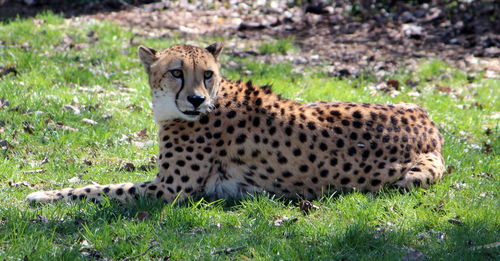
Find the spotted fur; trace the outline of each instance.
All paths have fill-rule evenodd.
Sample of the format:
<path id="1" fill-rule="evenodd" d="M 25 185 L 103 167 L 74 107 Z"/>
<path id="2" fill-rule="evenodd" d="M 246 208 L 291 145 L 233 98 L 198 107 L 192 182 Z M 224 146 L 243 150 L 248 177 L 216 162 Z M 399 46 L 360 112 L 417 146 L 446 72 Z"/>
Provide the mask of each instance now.
<path id="1" fill-rule="evenodd" d="M 444 140 L 424 109 L 412 104 L 381 104 L 346 102 L 317 102 L 305 104 L 282 98 L 272 92 L 269 86 L 256 86 L 250 82 L 230 81 L 223 79 L 220 75 L 217 56 L 222 48 L 222 44 L 215 44 L 203 49 L 186 45 L 176 45 L 160 52 L 140 46 L 139 55 L 149 76 L 149 82 L 152 90 L 155 119 L 159 126 L 159 172 L 153 180 L 148 182 L 105 185 L 92 185 L 83 188 L 36 192 L 28 196 L 30 202 L 45 202 L 57 200 L 80 200 L 84 198 L 99 201 L 105 196 L 125 202 L 147 195 L 170 203 L 176 196 L 181 199 L 199 193 L 216 198 L 230 198 L 263 191 L 283 196 L 312 199 L 330 191 L 347 190 L 378 191 L 385 186 L 394 186 L 407 189 L 416 186 L 426 187 L 440 179 L 445 171 L 441 150 Z M 190 95 L 204 96 L 204 102 L 196 108 L 187 101 Z M 182 70 L 183 79 L 175 78 L 172 74 L 179 75 L 178 69 Z"/>

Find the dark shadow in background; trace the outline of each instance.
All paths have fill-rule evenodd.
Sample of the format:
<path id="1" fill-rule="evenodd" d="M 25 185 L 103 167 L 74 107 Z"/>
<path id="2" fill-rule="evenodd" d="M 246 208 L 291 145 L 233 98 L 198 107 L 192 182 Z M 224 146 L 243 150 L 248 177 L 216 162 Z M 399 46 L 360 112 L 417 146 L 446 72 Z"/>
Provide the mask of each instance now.
<path id="1" fill-rule="evenodd" d="M 0 21 L 5 21 L 14 19 L 18 17 L 22 18 L 33 17 L 40 13 L 50 11 L 57 14 L 61 14 L 65 17 L 69 17 L 92 14 L 103 12 L 117 11 L 135 6 L 156 2 L 161 2 L 158 0 L 0 0 Z"/>

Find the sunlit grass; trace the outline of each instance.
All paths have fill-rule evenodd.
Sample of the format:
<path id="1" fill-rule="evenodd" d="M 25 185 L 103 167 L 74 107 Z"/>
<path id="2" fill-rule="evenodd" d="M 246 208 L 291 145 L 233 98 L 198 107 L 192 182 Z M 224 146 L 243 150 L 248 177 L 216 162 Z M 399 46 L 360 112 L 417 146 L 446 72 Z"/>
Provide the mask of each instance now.
<path id="1" fill-rule="evenodd" d="M 9 74 L 0 79 L 0 97 L 9 101 L 9 105 L 0 109 L 0 139 L 9 144 L 0 150 L 0 259 L 46 259 L 79 260 L 102 257 L 116 260 L 142 253 L 154 245 L 142 258 L 146 260 L 170 257 L 174 260 L 211 259 L 355 260 L 400 259 L 408 253 L 410 248 L 420 251 L 430 259 L 493 259 L 500 254 L 498 248 L 471 250 L 475 247 L 499 241 L 498 176 L 499 169 L 498 114 L 500 80 L 484 78 L 480 73 L 473 77 L 438 60 L 424 61 L 416 71 L 403 70 L 382 80 L 395 79 L 401 83 L 400 94 L 393 96 L 372 90 L 371 86 L 379 84 L 374 77 L 333 79 L 314 70 L 292 74 L 293 64 L 260 64 L 249 58 L 222 56 L 222 62 L 234 60 L 251 75 L 241 76 L 241 70 L 223 70 L 226 77 L 233 80 L 251 80 L 257 84 L 272 84 L 274 90 L 285 97 L 299 101 L 338 100 L 393 103 L 410 102 L 425 106 L 445 136 L 444 154 L 448 165 L 456 167 L 441 182 L 427 190 L 417 189 L 406 194 L 390 191 L 373 194 L 354 193 L 324 197 L 312 203 L 321 207 L 305 217 L 297 207 L 297 202 L 260 195 L 242 201 L 188 202 L 176 205 L 143 201 L 131 206 L 121 206 L 113 202 L 105 202 L 101 205 L 86 203 L 67 204 L 61 203 L 31 207 L 26 204 L 24 197 L 32 191 L 84 185 L 96 182 L 101 184 L 152 179 L 156 169 L 143 170 L 139 167 L 148 165 L 157 152 L 156 131 L 150 112 L 149 88 L 143 70 L 136 57 L 136 46 L 130 44 L 131 33 L 111 23 L 96 22 L 71 25 L 58 16 L 47 14 L 32 20 L 20 20 L 0 25 L 0 36 L 4 46 L 0 49 L 0 66 L 16 67 L 18 75 Z M 278 40 L 265 47 L 267 53 L 281 53 L 291 51 L 288 42 Z M 159 49 L 183 40 L 142 39 L 140 43 Z M 133 163 L 137 168 L 133 171 L 125 171 L 122 167 L 125 162 Z M 133 134 L 147 129 L 147 137 L 138 138 Z M 97 126 L 81 122 L 84 117 L 96 121 Z M 23 181 L 34 187 L 11 185 Z M 61 125 L 75 128 L 79 131 L 64 130 Z M 70 182 L 73 177 L 79 177 L 80 181 Z M 153 142 L 142 146 L 133 143 Z M 408 80 L 415 82 L 413 86 L 406 84 Z M 78 113 L 66 105 L 77 107 Z"/>
<path id="2" fill-rule="evenodd" d="M 293 45 L 293 38 L 281 38 L 283 39 L 278 39 L 271 42 L 265 42 L 258 46 L 258 49 L 261 54 L 280 54 L 284 55 L 288 53 L 296 50 Z"/>

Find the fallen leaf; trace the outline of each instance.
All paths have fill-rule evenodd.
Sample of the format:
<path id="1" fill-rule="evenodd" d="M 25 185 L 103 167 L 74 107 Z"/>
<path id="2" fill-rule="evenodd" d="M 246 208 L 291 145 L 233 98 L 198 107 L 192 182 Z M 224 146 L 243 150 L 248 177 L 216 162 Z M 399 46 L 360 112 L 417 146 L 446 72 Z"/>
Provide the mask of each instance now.
<path id="1" fill-rule="evenodd" d="M 129 104 L 129 105 L 125 107 L 128 109 L 134 111 L 142 111 L 142 108 L 139 106 L 135 104 Z"/>
<path id="2" fill-rule="evenodd" d="M 84 247 L 90 247 L 90 245 L 87 240 L 83 240 L 81 243 L 81 246 Z"/>
<path id="3" fill-rule="evenodd" d="M 418 85 L 418 81 L 407 80 L 405 83 L 406 85 L 412 88 Z"/>
<path id="4" fill-rule="evenodd" d="M 245 248 L 245 246 L 237 246 L 239 247 L 230 248 L 222 249 L 224 250 L 215 251 L 214 254 L 229 254 L 231 253 Z"/>
<path id="5" fill-rule="evenodd" d="M 118 140 L 121 142 L 126 142 L 126 141 L 128 142 L 132 140 L 132 138 L 127 136 L 128 135 L 122 134 L 121 135 L 121 136 Z"/>
<path id="6" fill-rule="evenodd" d="M 410 91 L 412 92 L 408 92 L 407 95 L 411 97 L 420 97 L 421 94 L 419 92 L 415 91 Z"/>
<path id="7" fill-rule="evenodd" d="M 473 103 L 474 106 L 481 110 L 483 110 L 485 106 L 485 105 L 476 101 L 476 102 Z"/>
<path id="8" fill-rule="evenodd" d="M 150 214 L 149 213 L 145 211 L 142 211 L 137 214 L 137 218 L 139 221 L 143 221 L 150 218 Z"/>
<path id="9" fill-rule="evenodd" d="M 438 86 L 440 85 L 436 86 L 436 88 L 439 92 L 446 93 L 451 93 L 452 89 L 448 86 Z"/>
<path id="10" fill-rule="evenodd" d="M 73 177 L 69 179 L 68 180 L 69 183 L 76 183 L 81 182 L 81 181 L 80 177 L 76 176 L 74 177 Z"/>
<path id="11" fill-rule="evenodd" d="M 23 171 L 24 174 L 29 174 L 42 173 L 46 170 L 42 169 L 37 169 L 35 170 Z"/>
<path id="12" fill-rule="evenodd" d="M 145 164 L 147 165 L 142 165 L 137 168 L 141 171 L 148 171 L 152 169 L 155 169 L 156 168 L 156 164 Z"/>
<path id="13" fill-rule="evenodd" d="M 61 122 L 56 122 L 56 126 L 64 130 L 66 130 L 74 132 L 78 132 L 79 130 L 76 128 L 75 128 L 68 126 L 65 125 Z"/>
<path id="14" fill-rule="evenodd" d="M 135 169 L 135 165 L 133 163 L 127 162 L 119 169 L 127 171 L 134 171 Z"/>
<path id="15" fill-rule="evenodd" d="M 38 216 L 34 219 L 31 219 L 30 222 L 37 223 L 45 223 L 45 224 L 49 222 L 48 218 L 46 216 L 40 215 L 36 215 Z"/>
<path id="16" fill-rule="evenodd" d="M 5 149 L 12 149 L 13 147 L 8 141 L 4 140 L 0 140 L 0 148 Z"/>
<path id="17" fill-rule="evenodd" d="M 79 86 L 78 90 L 87 92 L 96 93 L 100 93 L 104 92 L 104 88 L 100 86 L 96 86 L 92 88 L 80 87 Z"/>
<path id="18" fill-rule="evenodd" d="M 8 74 L 13 73 L 15 75 L 19 74 L 18 73 L 18 72 L 15 67 L 1 67 L 0 65 L 0 79 L 2 79 L 2 77 Z"/>
<path id="19" fill-rule="evenodd" d="M 452 165 L 449 165 L 447 168 L 446 174 L 450 174 L 454 171 L 456 167 Z"/>
<path id="20" fill-rule="evenodd" d="M 17 182 L 13 182 L 9 181 L 8 183 L 10 187 L 16 187 L 25 186 L 29 188 L 31 188 L 34 186 L 30 184 L 26 181 Z"/>
<path id="21" fill-rule="evenodd" d="M 468 184 L 464 181 L 460 181 L 455 183 L 454 183 L 449 186 L 451 188 L 458 190 L 460 190 L 468 187 Z"/>
<path id="22" fill-rule="evenodd" d="M 40 165 L 43 165 L 49 162 L 48 158 L 46 157 L 45 157 L 40 161 Z"/>
<path id="23" fill-rule="evenodd" d="M 404 35 L 410 38 L 415 39 L 421 39 L 424 33 L 424 28 L 420 26 L 413 24 L 403 24 L 401 30 L 403 34 Z"/>
<path id="24" fill-rule="evenodd" d="M 491 153 L 492 149 L 491 146 L 492 145 L 486 142 L 484 142 L 483 145 L 484 145 L 484 149 L 481 151 L 486 154 L 487 154 Z"/>
<path id="25" fill-rule="evenodd" d="M 477 174 L 474 174 L 470 177 L 476 177 L 489 179 L 493 178 L 493 174 L 491 173 L 481 173 Z"/>
<path id="26" fill-rule="evenodd" d="M 445 204 L 445 201 L 444 200 L 440 200 L 437 205 L 432 208 L 432 211 L 438 212 L 439 213 L 443 213 L 443 215 L 446 211 L 443 208 Z"/>
<path id="27" fill-rule="evenodd" d="M 71 105 L 67 104 L 69 105 L 64 105 L 63 107 L 64 109 L 72 112 L 77 115 L 81 113 L 81 110 L 77 107 L 73 105 Z"/>
<path id="28" fill-rule="evenodd" d="M 142 148 L 154 145 L 154 141 L 152 140 L 147 140 L 145 141 L 132 141 L 132 144 L 137 147 L 140 148 Z"/>
<path id="29" fill-rule="evenodd" d="M 435 236 L 439 243 L 440 242 L 441 242 L 447 239 L 448 237 L 447 233 L 443 232 L 437 231 L 430 229 L 429 231 L 428 229 L 428 234 L 433 235 L 431 236 Z"/>
<path id="30" fill-rule="evenodd" d="M 105 120 L 108 119 L 112 118 L 112 114 L 103 114 L 101 118 Z"/>
<path id="31" fill-rule="evenodd" d="M 83 118 L 81 121 L 84 123 L 86 123 L 91 125 L 95 125 L 99 124 L 95 121 L 87 118 Z"/>
<path id="32" fill-rule="evenodd" d="M 3 97 L 1 98 L 0 99 L 0 109 L 1 109 L 10 105 L 9 101 L 7 100 Z"/>
<path id="33" fill-rule="evenodd" d="M 83 162 L 84 165 L 91 166 L 93 165 L 92 161 L 88 159 L 84 159 Z"/>
<path id="34" fill-rule="evenodd" d="M 387 86 L 391 87 L 396 90 L 399 90 L 400 84 L 400 82 L 396 80 L 392 79 L 388 79 L 387 82 Z"/>
<path id="35" fill-rule="evenodd" d="M 138 137 L 147 137 L 147 129 L 145 128 L 140 131 L 132 134 L 135 136 Z"/>
<path id="36" fill-rule="evenodd" d="M 453 219 L 449 219 L 448 222 L 455 225 L 460 225 L 460 226 L 464 225 L 464 223 L 458 219 L 456 218 L 451 218 Z"/>
<path id="37" fill-rule="evenodd" d="M 294 223 L 298 221 L 298 218 L 295 217 L 291 218 L 284 216 L 282 217 L 278 216 L 276 217 L 277 219 L 273 222 L 274 226 L 281 226 L 281 225 Z"/>
<path id="38" fill-rule="evenodd" d="M 419 251 L 409 247 L 407 247 L 408 253 L 400 260 L 404 261 L 419 260 L 424 260 L 426 257 L 423 253 Z"/>
<path id="39" fill-rule="evenodd" d="M 81 254 L 89 259 L 94 260 L 102 260 L 102 254 L 98 251 L 97 250 L 92 248 L 82 247 L 79 251 Z"/>
<path id="40" fill-rule="evenodd" d="M 307 215 L 312 210 L 318 210 L 319 208 L 319 207 L 313 204 L 310 201 L 304 200 L 299 203 L 299 208 L 303 213 L 303 214 Z"/>
<path id="41" fill-rule="evenodd" d="M 24 131 L 30 134 L 33 134 L 34 132 L 34 128 L 32 123 L 27 121 L 23 121 L 22 124 Z"/>

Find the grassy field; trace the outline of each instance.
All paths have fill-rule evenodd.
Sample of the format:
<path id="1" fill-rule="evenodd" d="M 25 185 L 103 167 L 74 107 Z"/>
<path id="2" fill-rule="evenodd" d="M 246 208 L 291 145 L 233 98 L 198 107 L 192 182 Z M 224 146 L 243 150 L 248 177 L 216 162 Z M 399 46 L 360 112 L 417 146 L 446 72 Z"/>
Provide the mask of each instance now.
<path id="1" fill-rule="evenodd" d="M 358 78 L 335 79 L 313 69 L 292 74 L 293 65 L 283 64 L 269 65 L 255 62 L 250 58 L 239 58 L 223 55 L 222 62 L 235 61 L 242 69 L 224 70 L 228 79 L 251 79 L 258 84 L 272 83 L 275 91 L 298 101 L 337 100 L 372 102 L 413 102 L 426 107 L 445 137 L 444 156 L 450 171 L 440 183 L 427 190 L 419 189 L 403 194 L 390 190 L 375 194 L 353 193 L 322 198 L 312 202 L 320 208 L 304 216 L 296 202 L 262 195 L 235 202 L 222 201 L 210 202 L 202 200 L 175 205 L 164 205 L 143 201 L 131 206 L 121 206 L 111 201 L 99 206 L 91 203 L 55 204 L 31 207 L 25 201 L 26 195 L 37 190 L 131 181 L 135 182 L 149 180 L 157 173 L 153 163 L 157 153 L 156 130 L 150 111 L 150 97 L 145 74 L 136 57 L 137 43 L 160 49 L 175 43 L 182 43 L 183 39 L 132 39 L 132 33 L 111 23 L 97 22 L 70 23 L 57 16 L 46 14 L 35 19 L 14 21 L 0 24 L 0 66 L 14 68 L 16 72 L 0 77 L 0 260 L 86 260 L 120 260 L 126 258 L 172 260 L 214 259 L 261 260 L 399 260 L 403 259 L 486 260 L 500 257 L 500 246 L 491 244 L 500 241 L 499 158 L 500 79 L 487 79 L 482 73 L 467 74 L 437 60 L 426 60 L 415 70 L 402 69 L 386 78 L 402 84 L 397 95 L 375 89 L 377 79 L 369 73 Z M 259 49 L 264 53 L 296 51 L 289 39 L 263 44 Z M 199 45 L 209 44 L 214 39 L 197 39 Z M 241 70 L 253 72 L 250 76 L 240 77 Z"/>

